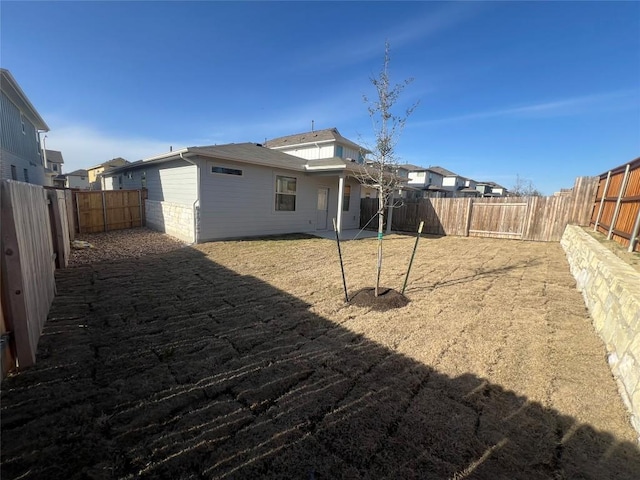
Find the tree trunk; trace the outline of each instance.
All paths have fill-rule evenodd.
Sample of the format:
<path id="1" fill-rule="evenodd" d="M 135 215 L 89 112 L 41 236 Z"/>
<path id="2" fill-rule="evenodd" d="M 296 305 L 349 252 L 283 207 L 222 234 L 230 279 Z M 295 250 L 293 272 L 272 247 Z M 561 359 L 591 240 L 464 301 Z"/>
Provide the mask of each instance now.
<path id="1" fill-rule="evenodd" d="M 384 216 L 385 198 L 384 193 L 381 187 L 379 191 L 379 207 L 378 238 L 378 251 L 377 258 L 376 281 L 374 293 L 376 298 L 379 294 L 379 288 L 381 271 L 382 263 L 382 244 L 384 224 Z"/>

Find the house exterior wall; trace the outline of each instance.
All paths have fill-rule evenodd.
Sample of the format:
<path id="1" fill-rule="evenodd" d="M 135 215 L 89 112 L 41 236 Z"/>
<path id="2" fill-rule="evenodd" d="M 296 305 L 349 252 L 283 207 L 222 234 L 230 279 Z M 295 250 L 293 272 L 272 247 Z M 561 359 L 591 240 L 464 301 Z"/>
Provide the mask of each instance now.
<path id="1" fill-rule="evenodd" d="M 4 92 L 0 92 L 0 172 L 1 178 L 12 179 L 12 164 L 15 168 L 17 180 L 40 185 L 45 185 L 45 178 L 38 131 L 29 117 L 21 112 L 19 108 L 14 104 Z M 24 173 L 25 169 L 27 173 L 26 178 Z"/>
<path id="2" fill-rule="evenodd" d="M 66 187 L 68 188 L 89 189 L 89 184 L 88 180 L 86 176 L 74 176 L 66 175 Z"/>
<path id="3" fill-rule="evenodd" d="M 327 222 L 326 229 L 332 229 L 332 218 L 337 217 L 338 189 L 338 177 L 315 175 L 256 165 L 207 160 L 201 160 L 201 196 L 199 218 L 199 242 L 227 238 L 303 232 L 314 232 L 319 228 L 317 207 L 318 189 L 323 186 L 329 189 Z M 276 211 L 275 206 L 276 175 L 296 177 L 296 208 L 294 212 Z M 357 228 L 359 224 L 359 208 L 360 188 L 358 182 L 348 178 L 344 184 L 352 186 L 348 211 L 343 212 L 343 229 Z M 211 166 L 223 167 L 242 170 L 242 176 L 211 173 Z"/>
<path id="4" fill-rule="evenodd" d="M 134 189 L 147 188 L 147 199 L 145 203 L 146 223 L 148 227 L 166 233 L 179 239 L 191 243 L 195 241 L 194 204 L 197 198 L 197 166 L 178 160 L 171 162 L 153 165 L 143 166 L 116 174 L 110 174 L 102 178 L 107 189 L 111 190 L 120 189 Z"/>
<path id="5" fill-rule="evenodd" d="M 195 242 L 194 229 L 194 208 L 190 205 L 186 205 L 161 201 L 145 200 L 146 225 L 150 228 L 162 232 L 189 243 Z"/>
<path id="6" fill-rule="evenodd" d="M 294 147 L 283 149 L 276 149 L 282 152 L 301 158 L 309 160 L 328 158 L 332 158 L 334 155 L 334 143 L 329 144 L 324 144 Z"/>

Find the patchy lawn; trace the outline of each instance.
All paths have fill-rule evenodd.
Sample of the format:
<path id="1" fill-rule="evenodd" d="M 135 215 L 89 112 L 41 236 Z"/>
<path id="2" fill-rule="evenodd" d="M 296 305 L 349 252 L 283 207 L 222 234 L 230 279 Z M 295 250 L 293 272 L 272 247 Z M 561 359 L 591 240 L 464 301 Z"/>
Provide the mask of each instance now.
<path id="1" fill-rule="evenodd" d="M 606 361 L 604 346 L 596 336 L 559 245 L 490 239 L 446 237 L 421 239 L 406 294 L 409 304 L 386 312 L 344 303 L 336 244 L 324 239 L 276 239 L 211 243 L 192 248 L 175 246 L 149 256 L 137 254 L 58 271 L 58 292 L 39 347 L 37 366 L 2 382 L 2 478 L 66 479 L 77 478 L 301 478 L 490 478 L 638 478 L 640 451 Z M 362 240 L 342 244 L 350 292 L 374 285 L 376 240 Z M 415 238 L 395 235 L 386 238 L 382 285 L 400 290 Z"/>

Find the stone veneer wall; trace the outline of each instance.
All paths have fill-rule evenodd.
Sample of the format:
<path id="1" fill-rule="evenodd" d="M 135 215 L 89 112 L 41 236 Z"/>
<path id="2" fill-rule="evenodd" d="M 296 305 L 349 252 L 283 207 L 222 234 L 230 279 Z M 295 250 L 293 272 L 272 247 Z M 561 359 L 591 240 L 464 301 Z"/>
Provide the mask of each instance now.
<path id="1" fill-rule="evenodd" d="M 631 423 L 640 434 L 640 273 L 625 263 L 581 228 L 582 227 L 568 225 L 560 242 L 567 256 L 571 271 L 577 282 L 577 287 L 582 293 L 596 330 L 604 342 L 609 353 L 609 364 L 618 382 L 620 393 L 631 414 Z"/>
<path id="2" fill-rule="evenodd" d="M 149 228 L 163 232 L 186 242 L 194 243 L 194 225 L 193 210 L 192 206 L 166 202 L 146 200 L 145 206 L 146 210 L 146 224 Z"/>

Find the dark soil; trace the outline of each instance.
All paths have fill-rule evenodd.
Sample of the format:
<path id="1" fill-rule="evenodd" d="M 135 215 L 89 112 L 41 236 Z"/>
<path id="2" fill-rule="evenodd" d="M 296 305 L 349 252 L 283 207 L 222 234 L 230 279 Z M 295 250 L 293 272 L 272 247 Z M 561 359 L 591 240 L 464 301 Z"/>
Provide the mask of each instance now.
<path id="1" fill-rule="evenodd" d="M 375 297 L 375 288 L 372 287 L 359 290 L 351 295 L 350 298 L 349 303 L 361 307 L 369 307 L 374 310 L 379 311 L 386 311 L 392 309 L 400 308 L 406 306 L 410 300 L 400 293 L 390 288 L 382 287 L 379 288 L 379 295 Z"/>

